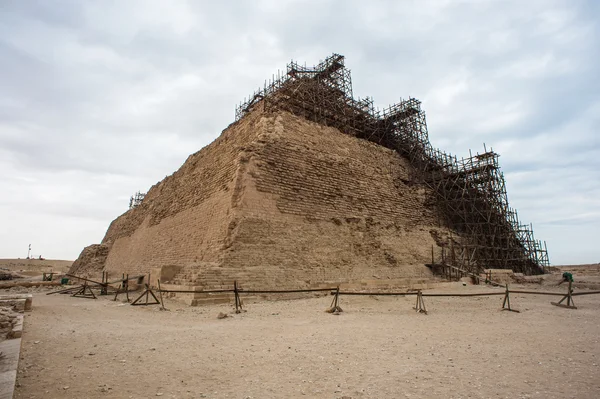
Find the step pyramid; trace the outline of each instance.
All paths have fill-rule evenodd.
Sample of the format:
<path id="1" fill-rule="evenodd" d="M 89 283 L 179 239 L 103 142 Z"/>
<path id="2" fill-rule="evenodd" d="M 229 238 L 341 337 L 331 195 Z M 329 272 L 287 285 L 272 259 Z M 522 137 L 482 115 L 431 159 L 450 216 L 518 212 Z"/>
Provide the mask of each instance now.
<path id="1" fill-rule="evenodd" d="M 331 286 L 425 287 L 436 280 L 425 264 L 433 262 L 432 256 L 446 253 L 455 262 L 455 248 L 462 248 L 461 257 L 508 267 L 507 259 L 532 270 L 538 266 L 531 258 L 540 248 L 531 233 L 527 248 L 511 230 L 513 221 L 504 218 L 505 192 L 491 186 L 491 195 L 500 195 L 500 202 L 480 198 L 481 187 L 499 176 L 494 163 L 498 156 L 490 151 L 473 158 L 477 168 L 454 165 L 452 157 L 429 146 L 424 117 L 417 100 L 411 99 L 389 108 L 381 114 L 373 110 L 372 100 L 353 99 L 349 71 L 343 66 L 343 57 L 335 54 L 316 67 L 307 69 L 292 62 L 285 77 L 279 77 L 236 109 L 236 119 L 214 142 L 188 157 L 180 169 L 131 201 L 130 209 L 111 223 L 101 244 L 85 248 L 70 273 L 107 271 L 111 274 L 150 274 L 173 287 L 193 287 L 194 291 L 229 289 L 235 280 L 246 289 L 292 289 Z M 477 207 L 493 216 L 498 228 L 483 229 L 479 214 L 468 215 L 466 205 Z M 461 237 L 471 233 L 470 242 L 460 247 Z M 475 171 L 479 180 L 462 182 L 463 175 L 470 179 Z M 189 294 L 190 299 L 200 299 L 199 294 Z M 464 205 L 458 196 L 466 194 Z M 446 182 L 454 184 L 446 191 Z"/>

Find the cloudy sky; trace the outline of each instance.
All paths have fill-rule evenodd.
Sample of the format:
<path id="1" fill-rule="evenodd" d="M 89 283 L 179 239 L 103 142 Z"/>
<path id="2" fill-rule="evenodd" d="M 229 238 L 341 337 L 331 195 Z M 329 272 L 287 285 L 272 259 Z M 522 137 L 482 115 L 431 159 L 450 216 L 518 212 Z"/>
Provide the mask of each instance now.
<path id="1" fill-rule="evenodd" d="M 177 169 L 189 155 L 212 141 L 234 118 L 234 106 L 291 59 L 313 65 L 333 52 L 346 55 L 346 65 L 352 69 L 355 96 L 372 96 L 380 108 L 412 95 L 422 100 L 433 145 L 458 155 L 468 155 L 469 148 L 482 152 L 484 142 L 500 153 L 511 205 L 519 210 L 521 220 L 533 223 L 536 237 L 547 241 L 552 264 L 600 262 L 600 2 L 592 0 L 464 1 L 194 1 L 106 0 L 102 1 L 0 0 L 0 257 L 26 257 L 28 244 L 32 243 L 33 255 L 74 260 L 84 246 L 100 242 L 111 220 L 127 210 L 129 198 L 137 189 L 143 191 Z"/>

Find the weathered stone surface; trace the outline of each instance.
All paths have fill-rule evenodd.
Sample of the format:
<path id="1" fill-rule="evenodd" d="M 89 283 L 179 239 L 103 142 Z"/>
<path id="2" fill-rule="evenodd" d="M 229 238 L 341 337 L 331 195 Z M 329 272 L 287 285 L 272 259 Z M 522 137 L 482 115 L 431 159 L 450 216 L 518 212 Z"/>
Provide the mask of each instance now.
<path id="1" fill-rule="evenodd" d="M 98 272 L 103 270 L 105 263 L 107 257 L 110 249 L 110 245 L 104 244 L 94 244 L 84 248 L 76 261 L 71 266 L 68 273 L 83 276 L 88 276 L 96 274 Z"/>
<path id="2" fill-rule="evenodd" d="M 437 216 L 428 202 L 430 194 L 426 188 L 410 182 L 411 167 L 408 161 L 389 149 L 343 134 L 334 128 L 324 127 L 284 112 L 270 114 L 254 111 L 224 131 L 218 139 L 200 151 L 190 156 L 179 170 L 150 189 L 141 205 L 123 214 L 110 225 L 102 244 L 109 249 L 105 262 L 98 256 L 80 256 L 71 270 L 106 270 L 112 273 L 145 273 L 166 268 L 179 271 L 172 277 L 173 284 L 218 288 L 227 287 L 236 279 L 245 287 L 298 287 L 388 279 L 396 281 L 432 277 L 424 264 L 430 260 L 432 246 L 449 232 L 437 226 Z"/>

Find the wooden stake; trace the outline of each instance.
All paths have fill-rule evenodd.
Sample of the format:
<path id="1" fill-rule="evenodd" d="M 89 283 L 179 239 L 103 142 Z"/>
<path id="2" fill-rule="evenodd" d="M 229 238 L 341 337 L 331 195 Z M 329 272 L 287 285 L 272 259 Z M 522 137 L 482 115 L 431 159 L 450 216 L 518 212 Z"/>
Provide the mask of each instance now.
<path id="1" fill-rule="evenodd" d="M 87 284 L 87 282 L 84 282 L 84 285 L 81 287 L 82 288 L 71 295 L 73 297 L 77 297 L 93 299 L 97 299 L 95 295 L 91 289 Z"/>
<path id="2" fill-rule="evenodd" d="M 570 309 L 577 309 L 577 308 L 574 304 L 574 302 L 572 296 L 572 281 L 569 281 L 568 291 L 566 295 L 557 303 L 555 302 L 551 302 L 551 304 L 555 306 L 562 307 Z M 566 298 L 567 300 L 567 304 L 562 304 L 562 303 Z"/>
<path id="3" fill-rule="evenodd" d="M 344 311 L 342 309 L 339 305 L 339 284 L 336 289 L 335 295 L 330 308 L 326 310 L 326 312 L 334 314 L 338 314 Z"/>
<path id="4" fill-rule="evenodd" d="M 137 306 L 143 305 L 144 306 L 149 305 L 162 304 L 161 303 L 155 295 L 150 287 L 149 283 L 145 283 L 145 287 L 146 287 L 145 291 L 136 299 L 130 305 Z M 147 296 L 146 297 L 145 303 L 138 303 L 143 296 Z M 149 302 L 148 300 L 150 295 L 154 298 L 154 302 Z"/>
<path id="5" fill-rule="evenodd" d="M 242 308 L 242 304 L 239 296 L 239 292 L 237 284 L 237 281 L 234 281 L 234 295 L 235 309 L 235 313 L 241 313 L 243 309 Z"/>
<path id="6" fill-rule="evenodd" d="M 122 278 L 121 285 L 117 289 L 115 293 L 115 297 L 114 297 L 113 301 L 116 301 L 120 293 L 125 293 L 126 295 L 126 300 L 128 303 L 130 302 L 128 286 L 129 277 L 124 274 L 122 274 Z"/>
<path id="7" fill-rule="evenodd" d="M 162 292 L 161 288 L 160 279 L 157 280 L 158 284 L 158 287 L 160 299 L 161 305 L 161 310 L 166 310 L 163 299 Z"/>
<path id="8" fill-rule="evenodd" d="M 505 291 L 505 295 L 502 308 L 503 312 L 505 310 L 514 312 L 519 313 L 521 312 L 517 310 L 511 308 L 510 301 L 510 297 L 509 295 L 510 293 L 508 284 L 506 284 Z"/>
<path id="9" fill-rule="evenodd" d="M 102 274 L 102 283 L 100 293 L 100 295 L 108 295 L 108 272 L 103 271 Z"/>
<path id="10" fill-rule="evenodd" d="M 424 302 L 421 290 L 418 290 L 417 293 L 416 299 L 416 303 L 414 309 L 419 313 L 423 313 L 427 315 L 427 311 Z"/>

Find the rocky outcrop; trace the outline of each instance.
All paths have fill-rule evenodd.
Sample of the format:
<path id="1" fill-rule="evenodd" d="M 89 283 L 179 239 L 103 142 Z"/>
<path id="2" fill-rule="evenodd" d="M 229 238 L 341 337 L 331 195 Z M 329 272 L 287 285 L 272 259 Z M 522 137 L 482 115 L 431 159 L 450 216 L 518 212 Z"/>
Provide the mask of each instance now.
<path id="1" fill-rule="evenodd" d="M 110 250 L 110 245 L 104 244 L 94 244 L 87 247 L 85 247 L 75 262 L 74 262 L 69 270 L 69 274 L 72 274 L 84 277 L 95 276 L 102 272 L 105 266 L 105 263 Z"/>

